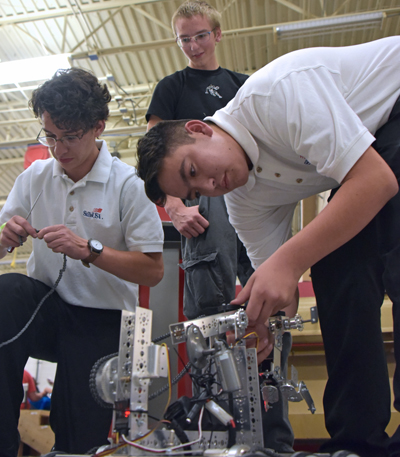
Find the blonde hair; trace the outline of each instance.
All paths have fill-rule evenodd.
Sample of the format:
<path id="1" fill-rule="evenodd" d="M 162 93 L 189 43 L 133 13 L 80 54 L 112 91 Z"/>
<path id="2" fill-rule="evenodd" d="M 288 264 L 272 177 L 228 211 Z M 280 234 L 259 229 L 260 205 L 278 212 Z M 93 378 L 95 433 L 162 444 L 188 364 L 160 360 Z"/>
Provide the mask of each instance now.
<path id="1" fill-rule="evenodd" d="M 221 15 L 216 9 L 204 1 L 200 0 L 196 0 L 192 1 L 188 0 L 181 4 L 175 12 L 172 17 L 171 24 L 173 31 L 176 35 L 175 26 L 177 19 L 182 18 L 189 18 L 200 15 L 200 16 L 205 17 L 209 20 L 211 28 L 214 29 L 217 27 L 221 27 L 220 25 Z"/>

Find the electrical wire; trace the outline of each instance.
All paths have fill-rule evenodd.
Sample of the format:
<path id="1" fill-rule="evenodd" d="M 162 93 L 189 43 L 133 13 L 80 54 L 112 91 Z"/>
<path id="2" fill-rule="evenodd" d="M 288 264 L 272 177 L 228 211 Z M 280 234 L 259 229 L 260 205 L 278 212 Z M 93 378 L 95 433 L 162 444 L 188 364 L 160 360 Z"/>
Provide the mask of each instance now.
<path id="1" fill-rule="evenodd" d="M 168 381 L 169 391 L 168 398 L 163 415 L 164 415 L 166 410 L 167 410 L 170 403 L 172 394 L 172 390 L 171 385 L 172 385 L 171 378 L 171 368 L 169 355 L 168 346 L 164 343 L 160 344 L 166 349 L 167 360 L 168 372 Z M 116 450 L 122 448 L 128 444 L 124 442 L 110 448 L 99 453 L 94 454 L 93 457 L 102 457 L 110 454 Z M 163 420 L 158 420 L 158 422 L 154 428 L 144 435 L 133 441 L 134 442 L 138 440 L 142 440 L 148 437 L 158 429 L 161 424 L 166 422 Z M 107 356 L 108 359 L 111 356 Z M 116 440 L 119 441 L 119 439 Z M 134 411 L 129 411 L 132 412 Z"/>
<path id="2" fill-rule="evenodd" d="M 123 434 L 121 437 L 124 442 L 129 445 L 148 452 L 159 453 L 157 454 L 164 453 L 168 453 L 169 455 L 174 454 L 174 452 L 170 452 L 190 446 L 199 442 L 202 440 L 202 429 L 201 424 L 204 411 L 204 405 L 200 412 L 199 416 L 198 427 L 199 437 L 195 440 L 191 442 L 167 448 L 160 449 L 147 447 L 134 442 L 138 440 L 132 441 L 128 440 Z M 141 437 L 137 440 L 143 439 L 145 437 Z"/>
<path id="3" fill-rule="evenodd" d="M 252 337 L 250 336 L 255 336 L 256 340 L 256 349 L 258 353 L 259 339 L 259 337 L 257 333 L 255 332 L 251 332 L 247 334 L 242 338 L 245 339 Z"/>
<path id="4" fill-rule="evenodd" d="M 127 446 L 127 444 L 125 443 L 120 443 L 118 444 L 113 446 L 108 449 L 105 449 L 105 450 L 98 453 L 92 454 L 92 456 L 90 457 L 101 457 L 109 455 L 113 453 L 117 450 Z"/>
<path id="5" fill-rule="evenodd" d="M 64 271 L 65 273 L 67 260 L 66 254 L 63 254 L 63 265 L 59 272 L 59 275 L 52 288 L 46 294 L 39 303 L 28 322 L 15 336 L 8 340 L 0 343 L 0 348 L 1 348 L 13 342 L 19 338 L 27 329 L 30 325 L 39 311 L 45 300 L 54 292 L 62 278 Z"/>
<path id="6" fill-rule="evenodd" d="M 188 362 L 184 368 L 172 381 L 172 385 L 175 385 L 188 371 L 191 366 L 191 362 Z M 149 395 L 148 399 L 149 401 L 154 399 L 159 396 L 167 390 L 169 389 L 169 384 L 165 384 L 165 385 L 155 392 L 150 395 Z"/>

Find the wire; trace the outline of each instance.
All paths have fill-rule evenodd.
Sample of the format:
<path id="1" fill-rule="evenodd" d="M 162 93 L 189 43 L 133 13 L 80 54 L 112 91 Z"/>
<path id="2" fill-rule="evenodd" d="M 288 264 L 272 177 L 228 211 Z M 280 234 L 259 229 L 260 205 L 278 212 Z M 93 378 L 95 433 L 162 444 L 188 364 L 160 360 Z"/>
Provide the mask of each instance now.
<path id="1" fill-rule="evenodd" d="M 175 385 L 188 371 L 191 366 L 191 364 L 189 361 L 184 368 L 172 381 L 172 385 Z M 169 384 L 166 384 L 157 391 L 149 395 L 148 400 L 150 401 L 154 399 L 159 396 L 167 390 L 169 389 Z"/>
<path id="2" fill-rule="evenodd" d="M 59 275 L 53 286 L 49 292 L 44 296 L 38 305 L 31 317 L 27 323 L 20 332 L 10 339 L 4 342 L 0 343 L 0 348 L 9 344 L 13 342 L 19 338 L 27 329 L 30 325 L 39 311 L 42 305 L 47 298 L 54 292 L 62 278 L 64 271 L 65 273 L 67 259 L 66 254 L 63 254 L 63 265 L 59 272 Z"/>
<path id="3" fill-rule="evenodd" d="M 152 342 L 154 343 L 158 343 L 158 342 L 171 336 L 169 331 L 168 333 L 166 333 L 160 336 L 153 339 Z"/>
<path id="4" fill-rule="evenodd" d="M 12 261 L 10 265 L 10 267 L 15 269 L 16 267 L 17 251 L 17 249 L 15 249 L 13 254 L 13 258 Z"/>
<path id="5" fill-rule="evenodd" d="M 120 443 L 118 444 L 98 453 L 92 454 L 92 457 L 102 457 L 108 455 L 109 455 L 118 449 L 120 449 L 127 446 L 127 444 L 125 443 Z"/>
<path id="6" fill-rule="evenodd" d="M 152 448 L 147 447 L 139 444 L 134 441 L 131 441 L 126 438 L 125 435 L 122 435 L 122 439 L 125 443 L 129 445 L 148 452 L 158 453 L 163 453 L 174 454 L 170 451 L 173 451 L 187 447 L 197 443 L 201 441 L 202 437 L 202 431 L 201 424 L 204 411 L 204 405 L 200 411 L 198 424 L 199 438 L 191 442 L 167 448 L 162 449 Z M 141 437 L 137 440 L 145 438 Z"/>
<path id="7" fill-rule="evenodd" d="M 248 334 L 247 334 L 242 338 L 245 339 L 246 339 L 252 336 L 255 336 L 257 340 L 256 343 L 256 348 L 258 352 L 259 338 L 259 337 L 257 333 L 256 332 L 252 332 Z"/>

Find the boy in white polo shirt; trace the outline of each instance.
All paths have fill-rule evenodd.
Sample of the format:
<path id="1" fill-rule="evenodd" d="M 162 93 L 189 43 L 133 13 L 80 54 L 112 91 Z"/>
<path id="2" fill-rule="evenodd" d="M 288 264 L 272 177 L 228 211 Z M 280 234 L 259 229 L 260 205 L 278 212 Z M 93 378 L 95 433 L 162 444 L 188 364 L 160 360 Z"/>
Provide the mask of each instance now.
<path id="1" fill-rule="evenodd" d="M 18 422 L 23 370 L 29 356 L 58 363 L 52 398 L 50 420 L 55 436 L 55 450 L 72 454 L 84 454 L 94 447 L 106 444 L 113 411 L 98 406 L 89 391 L 89 374 L 94 363 L 100 358 L 118 350 L 121 309 L 132 310 L 138 303 L 138 284 L 154 287 L 163 277 L 163 232 L 156 208 L 145 195 L 142 182 L 137 176 L 134 169 L 111 156 L 104 141 L 96 140 L 104 131 L 110 97 L 107 87 L 100 84 L 95 76 L 84 70 L 74 68 L 60 71 L 33 92 L 30 104 L 42 126 L 37 140 L 49 147 L 54 158 L 35 162 L 18 177 L 0 216 L 0 256 L 4 257 L 8 251 L 24 243 L 29 235 L 33 238 L 33 251 L 27 263 L 28 275 L 6 274 L 0 276 L 0 367 L 0 389 L 3 394 L 2 411 L 0 418 L 0 457 L 16 457 L 18 449 Z M 46 298 L 32 322 L 18 338 L 14 338 L 24 327 L 55 283 L 65 260 L 66 268 L 55 292 Z M 27 221 L 25 218 L 38 196 L 36 204 Z"/>
<path id="2" fill-rule="evenodd" d="M 138 145 L 139 175 L 144 179 L 147 193 L 151 200 L 162 204 L 166 194 L 182 198 L 192 198 L 196 195 L 225 195 L 230 220 L 244 244 L 256 270 L 233 304 L 240 304 L 248 300 L 247 313 L 260 335 L 266 335 L 264 322 L 277 311 L 285 309 L 291 314 L 297 307 L 297 282 L 303 273 L 340 247 L 349 252 L 347 242 L 363 238 L 363 230 L 372 221 L 375 226 L 367 240 L 347 257 L 352 266 L 336 283 L 337 271 L 346 266 L 346 255 L 330 262 L 324 272 L 336 273 L 329 285 L 329 275 L 323 274 L 324 288 L 315 283 L 329 376 L 335 377 L 335 388 L 325 406 L 326 424 L 332 438 L 323 449 L 330 452 L 346 448 L 364 457 L 400 456 L 400 431 L 394 435 L 387 446 L 385 429 L 390 417 L 390 391 L 380 329 L 379 312 L 385 288 L 394 305 L 395 355 L 399 358 L 400 316 L 398 312 L 400 301 L 399 261 L 400 203 L 397 178 L 400 174 L 399 83 L 400 65 L 400 37 L 390 37 L 378 41 L 350 47 L 303 49 L 277 59 L 250 77 L 231 102 L 205 121 L 165 122 L 150 130 Z M 339 188 L 326 208 L 300 232 L 291 238 L 291 222 L 295 206 L 299 200 L 326 190 Z M 346 306 L 346 292 L 351 293 L 357 282 L 375 297 L 367 305 L 357 297 Z M 400 410 L 400 375 L 397 370 L 394 379 L 395 407 Z M 356 279 L 355 271 L 365 271 L 365 262 L 374 267 Z M 265 337 L 259 346 L 260 353 L 264 352 L 269 340 Z M 335 292 L 339 285 L 343 293 L 339 297 Z"/>

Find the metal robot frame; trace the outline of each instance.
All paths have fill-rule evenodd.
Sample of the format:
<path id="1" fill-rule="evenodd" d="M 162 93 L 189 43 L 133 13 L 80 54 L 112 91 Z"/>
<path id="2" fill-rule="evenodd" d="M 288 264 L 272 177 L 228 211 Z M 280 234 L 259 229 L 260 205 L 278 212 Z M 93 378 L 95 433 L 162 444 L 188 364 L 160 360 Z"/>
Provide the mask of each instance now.
<path id="1" fill-rule="evenodd" d="M 314 404 L 305 383 L 297 380 L 297 372 L 292 366 L 292 379 L 286 379 L 281 369 L 282 339 L 284 332 L 303 329 L 303 320 L 298 314 L 293 318 L 278 315 L 269 319 L 269 327 L 275 338 L 274 355 L 270 370 L 263 374 L 264 381 L 260 386 L 256 348 L 246 348 L 245 338 L 248 321 L 244 309 L 236 310 L 170 325 L 170 335 L 173 344 L 186 343 L 187 354 L 193 370 L 199 374 L 206 370 L 215 381 L 211 390 L 193 385 L 194 399 L 171 406 L 166 412 L 170 424 L 150 430 L 148 423 L 149 386 L 154 378 L 168 377 L 171 385 L 168 348 L 164 345 L 153 344 L 151 340 L 152 311 L 139 307 L 133 312 L 124 311 L 122 315 L 119 354 L 97 365 L 94 375 L 94 384 L 101 401 L 114 406 L 112 429 L 117 437 L 117 441 L 97 452 L 107 454 L 136 456 L 154 453 L 216 455 L 240 455 L 255 446 L 263 448 L 263 435 L 261 413 L 261 394 L 266 410 L 278 400 L 278 388 L 284 399 L 295 402 L 305 400 L 311 413 L 315 412 Z M 209 411 L 208 416 L 220 426 L 212 425 L 210 430 L 203 430 L 203 411 Z M 227 333 L 234 334 L 235 344 L 227 344 Z"/>

